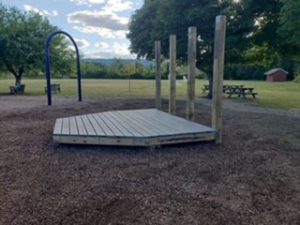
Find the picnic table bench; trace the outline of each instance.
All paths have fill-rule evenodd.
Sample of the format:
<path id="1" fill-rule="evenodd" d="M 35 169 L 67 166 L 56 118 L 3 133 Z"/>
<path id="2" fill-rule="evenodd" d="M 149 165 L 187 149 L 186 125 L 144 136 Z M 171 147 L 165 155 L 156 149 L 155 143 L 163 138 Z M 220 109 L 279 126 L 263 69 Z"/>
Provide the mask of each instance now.
<path id="1" fill-rule="evenodd" d="M 61 89 L 60 84 L 51 84 L 50 88 L 51 86 L 51 93 L 56 94 L 56 93 L 60 93 L 61 91 Z M 45 93 L 47 93 L 47 87 L 45 87 Z"/>
<path id="2" fill-rule="evenodd" d="M 202 92 L 204 93 L 209 90 L 209 85 L 203 85 Z"/>
<path id="3" fill-rule="evenodd" d="M 9 87 L 11 95 L 12 94 L 24 94 L 25 86 L 25 84 L 22 84 L 18 85 L 12 85 Z"/>

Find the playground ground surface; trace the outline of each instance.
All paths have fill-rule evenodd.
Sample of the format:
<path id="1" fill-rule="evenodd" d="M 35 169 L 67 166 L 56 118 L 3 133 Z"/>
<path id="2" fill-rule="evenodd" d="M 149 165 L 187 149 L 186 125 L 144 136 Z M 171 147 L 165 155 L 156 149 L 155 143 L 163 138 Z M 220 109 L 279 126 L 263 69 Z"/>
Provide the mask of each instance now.
<path id="1" fill-rule="evenodd" d="M 259 108 L 225 101 L 224 120 L 224 142 L 222 146 L 218 146 L 213 143 L 199 143 L 183 145 L 167 146 L 157 149 L 103 147 L 58 145 L 52 142 L 52 132 L 55 118 L 111 110 L 146 108 L 153 107 L 153 100 L 133 99 L 117 99 L 91 100 L 79 103 L 71 99 L 56 98 L 52 107 L 46 106 L 46 98 L 34 96 L 0 96 L 0 224 L 48 224 L 140 224 L 204 224 L 297 224 L 300 220 L 300 117 L 298 112 Z M 199 99 L 196 106 L 196 121 L 206 125 L 210 125 L 210 113 L 209 102 Z M 178 101 L 178 115 L 185 117 L 185 101 Z M 163 100 L 163 108 L 167 111 L 167 101 Z"/>

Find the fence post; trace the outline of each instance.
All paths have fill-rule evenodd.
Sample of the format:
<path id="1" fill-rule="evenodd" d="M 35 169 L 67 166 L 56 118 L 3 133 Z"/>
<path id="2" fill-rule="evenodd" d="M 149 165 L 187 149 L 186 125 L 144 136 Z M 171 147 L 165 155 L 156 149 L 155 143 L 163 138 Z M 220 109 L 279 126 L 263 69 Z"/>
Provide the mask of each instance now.
<path id="1" fill-rule="evenodd" d="M 175 116 L 176 112 L 176 35 L 170 35 L 169 39 L 170 55 L 169 71 L 170 71 L 170 88 L 169 107 L 169 113 L 174 114 Z"/>
<path id="2" fill-rule="evenodd" d="M 212 112 L 212 127 L 217 130 L 216 143 L 221 144 L 222 142 L 222 118 L 223 114 L 222 111 L 223 89 L 224 62 L 225 43 L 226 27 L 226 16 L 217 16 L 216 19 L 215 35 L 214 48 L 214 55 L 213 78 L 213 89 Z"/>
<path id="3" fill-rule="evenodd" d="M 194 120 L 195 106 L 195 85 L 196 65 L 196 48 L 197 28 L 195 27 L 189 27 L 188 32 L 188 72 L 187 93 L 187 119 L 192 121 Z"/>
<path id="4" fill-rule="evenodd" d="M 159 41 L 155 41 L 155 50 L 156 68 L 156 100 L 155 105 L 156 103 L 156 108 L 159 110 L 161 110 L 162 107 L 161 102 L 161 42 Z"/>

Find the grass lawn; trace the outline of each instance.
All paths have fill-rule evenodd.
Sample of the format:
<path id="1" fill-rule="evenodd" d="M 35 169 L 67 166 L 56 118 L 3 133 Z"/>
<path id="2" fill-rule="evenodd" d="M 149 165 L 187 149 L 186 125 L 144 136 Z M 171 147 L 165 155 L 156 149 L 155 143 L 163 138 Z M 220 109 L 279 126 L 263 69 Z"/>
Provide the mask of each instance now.
<path id="1" fill-rule="evenodd" d="M 235 101 L 247 102 L 254 105 L 269 107 L 288 109 L 296 108 L 300 110 L 300 83 L 287 82 L 279 83 L 273 83 L 261 81 L 225 81 L 224 84 L 242 84 L 248 87 L 253 87 L 258 94 L 257 99 L 253 99 L 249 97 L 246 99 L 231 98 Z M 82 80 L 83 88 L 83 97 L 92 99 L 105 98 L 154 98 L 155 92 L 155 81 L 151 80 L 131 80 L 129 85 L 129 80 L 104 80 Z M 45 95 L 44 89 L 46 81 L 44 80 L 35 80 L 23 79 L 23 83 L 27 85 L 25 91 L 27 95 Z M 53 80 L 52 83 L 60 83 L 63 92 L 57 96 L 69 97 L 73 97 L 77 95 L 77 89 L 76 80 L 60 79 L 62 80 Z M 177 88 L 177 93 L 178 99 L 183 99 L 186 95 L 186 81 L 178 81 Z M 15 80 L 0 80 L 0 94 L 7 94 L 9 91 L 9 86 L 13 84 Z M 203 96 L 202 91 L 202 85 L 209 83 L 204 80 L 197 80 L 197 86 L 196 91 L 197 96 Z M 169 88 L 168 81 L 163 81 L 162 87 L 163 97 L 168 98 Z"/>

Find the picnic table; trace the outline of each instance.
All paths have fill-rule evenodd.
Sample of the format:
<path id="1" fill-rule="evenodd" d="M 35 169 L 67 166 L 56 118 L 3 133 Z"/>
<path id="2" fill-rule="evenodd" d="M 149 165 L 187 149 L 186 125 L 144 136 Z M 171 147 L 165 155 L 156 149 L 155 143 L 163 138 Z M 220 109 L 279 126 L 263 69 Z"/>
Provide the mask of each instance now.
<path id="1" fill-rule="evenodd" d="M 226 93 L 229 89 L 234 88 L 234 89 L 237 88 L 241 88 L 245 86 L 243 85 L 223 85 L 223 93 Z M 203 93 L 204 93 L 209 90 L 209 85 L 204 85 L 202 89 Z"/>
<path id="2" fill-rule="evenodd" d="M 234 85 L 223 85 L 223 93 L 228 95 L 228 98 L 230 98 L 234 95 L 236 95 L 239 97 L 244 97 L 244 98 L 248 95 L 252 95 L 253 98 L 255 98 L 258 93 L 254 92 L 254 88 L 244 87 L 244 85 L 236 84 Z M 202 89 L 203 93 L 204 93 L 209 90 L 209 85 L 204 85 Z"/>
<path id="3" fill-rule="evenodd" d="M 233 87 L 229 89 L 226 92 L 227 95 L 228 93 L 228 98 L 231 98 L 233 94 L 234 95 L 238 95 L 238 97 L 244 97 L 244 98 L 248 95 L 252 95 L 253 98 L 255 98 L 255 96 L 259 93 L 254 92 L 254 88 L 242 87 Z"/>
<path id="4" fill-rule="evenodd" d="M 56 93 L 60 93 L 61 91 L 61 89 L 60 84 L 51 84 L 50 89 L 51 89 L 51 93 L 56 94 Z M 47 93 L 47 87 L 45 87 L 45 93 Z"/>

